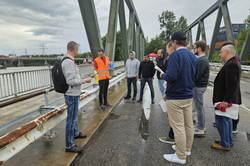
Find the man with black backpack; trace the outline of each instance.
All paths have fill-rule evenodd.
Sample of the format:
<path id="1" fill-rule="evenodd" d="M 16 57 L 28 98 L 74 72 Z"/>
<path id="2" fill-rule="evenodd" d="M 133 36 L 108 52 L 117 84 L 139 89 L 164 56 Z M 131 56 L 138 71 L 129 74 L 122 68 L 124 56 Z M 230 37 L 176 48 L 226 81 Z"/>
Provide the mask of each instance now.
<path id="1" fill-rule="evenodd" d="M 67 45 L 67 53 L 63 58 L 61 61 L 61 69 L 65 78 L 67 86 L 66 91 L 64 94 L 65 99 L 65 103 L 69 106 L 67 108 L 66 129 L 65 137 L 66 145 L 66 152 L 71 152 L 78 153 L 82 151 L 84 149 L 81 147 L 77 147 L 74 143 L 74 139 L 81 138 L 85 138 L 88 136 L 84 134 L 83 134 L 78 131 L 77 121 L 79 102 L 81 91 L 81 84 L 87 83 L 91 83 L 91 78 L 87 78 L 83 79 L 80 78 L 79 68 L 76 63 L 75 64 L 74 58 L 77 54 L 78 50 L 78 45 L 75 41 L 70 41 Z M 53 77 L 53 82 L 57 82 L 54 79 Z M 60 73 L 60 70 L 58 70 L 58 73 Z M 54 75 L 53 72 L 52 70 L 52 75 Z"/>

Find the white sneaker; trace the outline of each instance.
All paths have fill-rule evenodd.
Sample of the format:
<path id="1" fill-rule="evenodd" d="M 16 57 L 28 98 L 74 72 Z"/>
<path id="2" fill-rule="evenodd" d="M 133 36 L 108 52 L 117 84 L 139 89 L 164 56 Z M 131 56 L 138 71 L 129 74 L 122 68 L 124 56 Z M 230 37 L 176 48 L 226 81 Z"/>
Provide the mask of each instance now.
<path id="1" fill-rule="evenodd" d="M 177 155 L 176 154 L 176 153 L 172 154 L 164 154 L 163 156 L 167 161 L 176 163 L 185 164 L 186 162 L 186 160 L 179 159 Z"/>
<path id="2" fill-rule="evenodd" d="M 233 130 L 232 133 L 234 134 L 238 133 L 238 132 L 237 128 L 236 130 Z"/>
<path id="3" fill-rule="evenodd" d="M 186 156 L 190 156 L 191 154 L 191 152 L 186 151 L 185 154 L 186 152 Z M 176 151 L 176 145 L 172 145 L 172 149 Z"/>
<path id="4" fill-rule="evenodd" d="M 201 130 L 197 128 L 194 130 L 194 135 L 204 135 L 205 133 L 205 131 L 203 130 Z"/>

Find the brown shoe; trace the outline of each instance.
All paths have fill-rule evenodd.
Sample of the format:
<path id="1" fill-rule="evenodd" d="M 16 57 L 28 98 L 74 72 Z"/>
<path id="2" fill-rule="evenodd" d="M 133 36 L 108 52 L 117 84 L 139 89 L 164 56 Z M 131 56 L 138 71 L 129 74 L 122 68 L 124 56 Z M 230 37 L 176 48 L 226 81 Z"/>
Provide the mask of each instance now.
<path id="1" fill-rule="evenodd" d="M 221 141 L 221 139 L 215 139 L 215 143 L 219 144 Z M 233 147 L 233 144 L 230 144 L 231 147 Z"/>
<path id="2" fill-rule="evenodd" d="M 219 144 L 212 144 L 211 147 L 215 149 L 226 151 L 230 151 L 232 149 L 230 148 L 225 148 L 223 147 Z"/>

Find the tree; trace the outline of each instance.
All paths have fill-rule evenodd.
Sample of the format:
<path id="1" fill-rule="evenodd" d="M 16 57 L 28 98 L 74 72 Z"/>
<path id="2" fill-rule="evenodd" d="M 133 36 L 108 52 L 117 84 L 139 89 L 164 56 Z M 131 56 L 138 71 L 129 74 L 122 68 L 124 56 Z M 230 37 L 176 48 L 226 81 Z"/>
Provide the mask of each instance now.
<path id="1" fill-rule="evenodd" d="M 174 12 L 166 10 L 167 11 L 163 11 L 161 15 L 158 16 L 158 20 L 160 24 L 160 28 L 162 31 L 160 35 L 160 38 L 165 41 L 168 41 L 173 33 L 177 31 L 184 31 L 187 27 L 187 19 L 183 16 L 180 17 L 179 20 L 176 20 L 176 16 L 175 16 Z"/>
<path id="2" fill-rule="evenodd" d="M 243 45 L 245 41 L 246 35 L 247 37 L 248 30 L 250 27 L 250 15 L 248 15 L 247 19 L 245 19 L 244 23 L 246 24 L 246 28 L 241 30 L 237 39 L 238 41 L 237 47 L 237 51 L 238 55 L 240 55 Z M 250 59 L 250 52 L 248 55 L 247 61 L 249 61 Z"/>
<path id="3" fill-rule="evenodd" d="M 166 42 L 165 42 L 158 36 L 157 36 L 154 38 L 150 40 L 152 41 L 148 42 L 146 40 L 145 44 L 146 42 L 145 47 L 145 54 L 156 53 L 158 53 L 156 52 L 160 49 L 164 49 L 165 51 L 166 46 Z"/>
<path id="4" fill-rule="evenodd" d="M 121 32 L 119 31 L 117 32 L 116 33 L 116 38 L 115 53 L 115 59 L 113 60 L 117 61 L 121 61 L 124 60 L 123 52 L 122 47 L 122 41 Z M 105 48 L 106 44 L 106 35 L 102 37 L 102 40 L 104 48 Z"/>

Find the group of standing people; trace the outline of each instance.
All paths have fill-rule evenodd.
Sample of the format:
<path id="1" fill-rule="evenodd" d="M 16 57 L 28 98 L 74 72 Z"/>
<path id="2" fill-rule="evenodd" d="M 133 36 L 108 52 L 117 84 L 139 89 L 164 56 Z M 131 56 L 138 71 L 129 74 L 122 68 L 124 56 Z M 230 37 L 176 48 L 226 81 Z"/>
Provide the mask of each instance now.
<path id="1" fill-rule="evenodd" d="M 157 65 L 163 72 L 157 71 L 158 84 L 162 97 L 166 102 L 168 118 L 171 126 L 169 131 L 168 136 L 158 138 L 161 142 L 173 144 L 172 148 L 177 152 L 173 154 L 165 154 L 164 157 L 168 161 L 182 164 L 186 163 L 186 157 L 191 155 L 191 149 L 195 135 L 204 135 L 206 131 L 205 126 L 205 114 L 203 102 L 203 95 L 207 89 L 209 78 L 209 62 L 205 53 L 207 46 L 205 41 L 198 41 L 194 43 L 193 52 L 189 51 L 186 42 L 187 38 L 184 32 L 178 31 L 173 34 L 166 47 L 168 56 L 164 56 L 164 49 L 159 49 L 157 53 L 158 54 Z M 237 131 L 238 116 L 232 118 L 223 112 L 233 105 L 237 106 L 231 108 L 238 114 L 238 107 L 241 103 L 240 85 L 241 69 L 240 63 L 236 56 L 236 50 L 234 44 L 230 43 L 225 43 L 222 47 L 220 54 L 221 59 L 224 65 L 216 77 L 214 82 L 213 101 L 216 110 L 219 108 L 220 113 L 215 115 L 216 125 L 221 138 L 215 140 L 215 144 L 210 145 L 213 148 L 226 151 L 231 150 L 233 143 L 233 137 L 232 133 Z M 152 105 L 154 102 L 154 94 L 153 81 L 155 72 L 154 63 L 150 61 L 148 55 L 144 55 L 144 60 L 140 63 L 135 57 L 135 52 L 132 51 L 130 57 L 126 63 L 126 73 L 128 93 L 125 99 L 130 99 L 132 81 L 134 88 L 133 100 L 135 100 L 137 91 L 136 82 L 138 78 L 141 82 L 140 96 L 138 102 L 142 102 L 144 86 L 147 81 L 151 92 Z M 192 118 L 193 110 L 196 114 L 196 118 Z M 164 92 L 164 82 L 166 82 L 166 89 Z"/>
<path id="2" fill-rule="evenodd" d="M 195 134 L 205 134 L 205 113 L 203 103 L 203 95 L 207 88 L 209 76 L 209 62 L 205 54 L 206 46 L 206 42 L 202 41 L 195 42 L 193 52 L 189 51 L 186 47 L 186 42 L 187 38 L 184 32 L 178 31 L 173 34 L 166 47 L 168 55 L 166 57 L 163 49 L 159 49 L 157 53 L 158 54 L 157 65 L 163 72 L 157 71 L 158 84 L 162 97 L 166 102 L 168 118 L 171 126 L 169 131 L 168 136 L 158 138 L 161 142 L 173 144 L 171 148 L 177 152 L 173 154 L 164 154 L 164 158 L 171 162 L 185 164 L 187 156 L 191 155 L 191 150 Z M 216 125 L 220 135 L 220 139 L 216 139 L 214 144 L 210 145 L 213 148 L 226 151 L 231 150 L 233 143 L 233 130 L 237 130 L 238 116 L 238 107 L 241 103 L 240 83 L 241 71 L 240 61 L 235 57 L 236 51 L 235 46 L 231 43 L 227 43 L 222 46 L 220 53 L 221 60 L 224 64 L 222 68 L 217 75 L 214 82 L 213 101 L 217 114 L 215 110 L 215 117 Z M 74 144 L 74 139 L 81 138 L 85 138 L 88 136 L 78 131 L 77 120 L 79 97 L 81 93 L 81 84 L 92 82 L 90 78 L 81 79 L 78 67 L 73 58 L 77 55 L 78 49 L 78 44 L 72 40 L 67 46 L 67 59 L 63 60 L 61 65 L 64 76 L 68 85 L 68 89 L 64 95 L 67 106 L 66 131 L 65 137 L 66 143 L 65 152 L 81 152 L 84 148 L 78 147 Z M 140 94 L 137 102 L 142 102 L 145 84 L 148 83 L 151 93 L 151 103 L 155 104 L 155 95 L 153 86 L 153 82 L 155 73 L 155 64 L 150 60 L 148 55 L 145 55 L 142 62 L 136 59 L 136 53 L 131 51 L 125 65 L 125 77 L 127 80 L 127 94 L 123 99 L 129 99 L 136 100 L 137 92 L 137 80 L 141 80 L 140 87 Z M 109 58 L 104 56 L 104 52 L 101 48 L 98 52 L 99 57 L 94 60 L 94 68 L 99 76 L 99 88 L 100 86 L 99 98 L 100 110 L 105 112 L 105 107 L 111 106 L 107 100 L 107 95 L 110 75 L 108 66 Z M 226 111 L 230 106 L 237 116 L 230 117 Z M 194 120 L 192 116 L 193 108 L 197 114 L 197 123 L 194 128 Z M 133 95 L 131 95 L 131 84 L 133 84 Z M 166 91 L 164 86 L 166 82 Z"/>

